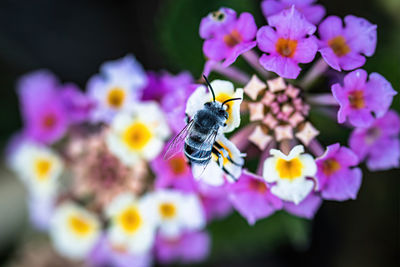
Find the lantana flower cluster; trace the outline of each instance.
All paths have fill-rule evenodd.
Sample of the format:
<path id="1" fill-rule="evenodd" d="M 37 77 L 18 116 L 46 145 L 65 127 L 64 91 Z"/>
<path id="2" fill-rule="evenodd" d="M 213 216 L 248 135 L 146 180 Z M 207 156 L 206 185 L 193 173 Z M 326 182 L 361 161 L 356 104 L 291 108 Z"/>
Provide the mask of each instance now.
<path id="1" fill-rule="evenodd" d="M 48 233 L 57 252 L 62 256 L 94 266 L 150 266 L 153 262 L 168 263 L 176 261 L 188 263 L 201 261 L 208 256 L 211 240 L 205 228 L 208 222 L 228 216 L 234 209 L 252 225 L 282 210 L 299 217 L 312 219 L 324 200 L 343 201 L 356 198 L 362 182 L 361 165 L 364 161 L 370 171 L 398 168 L 400 163 L 400 117 L 390 107 L 396 92 L 385 78 L 377 73 L 369 74 L 361 68 L 374 53 L 377 39 L 377 26 L 365 19 L 350 15 L 342 19 L 336 16 L 325 16 L 325 8 L 311 0 L 264 0 L 261 6 L 267 25 L 257 25 L 250 13 L 237 14 L 234 10 L 224 7 L 205 16 L 200 23 L 199 35 L 204 40 L 203 51 L 207 61 L 204 66 L 204 75 L 217 74 L 219 79 L 211 80 L 216 102 L 221 103 L 229 99 L 238 98 L 226 103 L 227 120 L 217 133 L 210 161 L 198 172 L 184 154 L 184 147 L 172 157 L 164 158 L 170 142 L 213 96 L 206 84 L 197 81 L 187 72 L 176 74 L 145 71 L 133 55 L 102 64 L 99 73 L 89 79 L 85 91 L 72 84 L 62 84 L 51 71 L 39 70 L 21 77 L 17 87 L 24 127 L 10 142 L 8 152 L 9 164 L 27 188 L 31 221 L 39 229 Z M 318 134 L 330 129 L 318 129 L 309 116 L 313 110 L 352 130 L 347 144 L 324 144 Z M 245 73 L 233 64 L 240 55 L 253 68 Z M 341 81 L 329 81 L 332 72 L 343 72 Z M 314 82 L 321 77 L 326 77 L 327 83 L 322 84 Z"/>

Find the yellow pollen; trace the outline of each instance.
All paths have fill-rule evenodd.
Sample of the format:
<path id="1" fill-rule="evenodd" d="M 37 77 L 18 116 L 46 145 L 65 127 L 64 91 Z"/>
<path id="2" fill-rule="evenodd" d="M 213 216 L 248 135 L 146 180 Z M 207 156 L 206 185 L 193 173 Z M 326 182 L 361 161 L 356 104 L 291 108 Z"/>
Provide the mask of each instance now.
<path id="1" fill-rule="evenodd" d="M 275 45 L 276 49 L 276 50 L 281 56 L 285 57 L 289 57 L 289 58 L 293 57 L 296 51 L 298 43 L 297 40 L 293 40 L 281 38 L 279 38 Z"/>
<path id="2" fill-rule="evenodd" d="M 350 48 L 347 44 L 345 38 L 342 36 L 337 36 L 328 41 L 328 44 L 336 55 L 336 56 L 340 57 L 344 56 L 350 52 Z"/>
<path id="3" fill-rule="evenodd" d="M 238 44 L 242 41 L 242 38 L 240 34 L 237 30 L 233 30 L 230 34 L 225 35 L 223 39 L 227 46 L 232 47 L 236 46 Z"/>
<path id="4" fill-rule="evenodd" d="M 288 161 L 284 159 L 279 158 L 277 161 L 276 165 L 276 169 L 281 179 L 285 179 L 294 180 L 302 175 L 303 165 L 299 158 L 295 158 L 291 160 Z"/>
<path id="5" fill-rule="evenodd" d="M 228 124 L 230 124 L 231 123 L 233 119 L 231 115 L 232 115 L 232 108 L 235 101 L 229 101 L 231 102 L 227 102 L 224 106 L 228 107 L 227 108 L 226 110 L 228 114 L 228 118 L 226 122 Z M 222 103 L 226 100 L 233 98 L 235 98 L 231 95 L 229 95 L 225 93 L 221 93 L 217 95 L 216 96 L 216 101 Z"/>
<path id="6" fill-rule="evenodd" d="M 177 175 L 185 173 L 188 167 L 186 162 L 184 158 L 180 156 L 179 156 L 171 158 L 168 162 L 170 167 L 173 173 Z"/>
<path id="7" fill-rule="evenodd" d="M 42 181 L 46 180 L 49 176 L 49 172 L 50 172 L 52 166 L 52 162 L 48 159 L 42 158 L 41 159 L 37 159 L 35 162 L 35 169 L 38 179 L 38 180 Z"/>
<path id="8" fill-rule="evenodd" d="M 136 232 L 140 227 L 142 223 L 142 217 L 141 217 L 137 208 L 133 206 L 131 206 L 126 209 L 118 216 L 117 220 L 118 222 L 121 226 L 124 231 L 130 234 L 132 234 Z"/>
<path id="9" fill-rule="evenodd" d="M 225 157 L 221 150 L 218 147 L 217 149 L 220 153 L 223 161 L 222 163 L 224 167 L 229 161 L 228 157 L 232 159 L 232 155 L 230 150 L 224 145 L 222 144 L 218 144 L 221 145 L 223 149 L 227 152 L 228 152 L 228 155 Z M 218 160 L 218 156 L 213 153 L 212 156 L 214 160 Z"/>
<path id="10" fill-rule="evenodd" d="M 163 218 L 168 219 L 169 219 L 173 218 L 176 214 L 176 208 L 174 204 L 168 202 L 164 202 L 166 203 L 163 203 L 159 206 L 159 210 Z"/>
<path id="11" fill-rule="evenodd" d="M 90 234 L 93 230 L 93 226 L 86 220 L 88 219 L 83 218 L 76 214 L 69 216 L 68 222 L 69 226 L 75 234 L 81 237 L 84 237 Z"/>
<path id="12" fill-rule="evenodd" d="M 334 159 L 328 159 L 324 161 L 322 165 L 322 170 L 325 175 L 329 176 L 331 175 L 340 169 L 341 167 L 339 163 L 339 162 Z"/>
<path id="13" fill-rule="evenodd" d="M 126 95 L 125 91 L 121 88 L 119 87 L 115 87 L 110 90 L 109 91 L 107 97 L 107 102 L 110 107 L 116 109 L 118 109 L 123 105 Z"/>
<path id="14" fill-rule="evenodd" d="M 364 94 L 364 92 L 360 90 L 356 90 L 352 92 L 351 92 L 348 97 L 351 107 L 355 109 L 361 109 L 365 107 Z"/>
<path id="15" fill-rule="evenodd" d="M 124 142 L 130 149 L 135 150 L 140 150 L 144 148 L 152 138 L 152 134 L 148 126 L 145 124 L 141 122 L 135 122 L 125 130 L 126 131 L 122 134 L 122 138 Z"/>

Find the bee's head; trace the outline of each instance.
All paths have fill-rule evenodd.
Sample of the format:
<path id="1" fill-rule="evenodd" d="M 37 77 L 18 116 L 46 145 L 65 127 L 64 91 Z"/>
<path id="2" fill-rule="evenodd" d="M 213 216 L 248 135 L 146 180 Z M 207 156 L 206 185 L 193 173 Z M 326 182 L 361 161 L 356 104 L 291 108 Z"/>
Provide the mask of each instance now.
<path id="1" fill-rule="evenodd" d="M 221 103 L 217 102 L 207 102 L 204 104 L 205 108 L 210 110 L 219 117 L 221 118 L 228 119 L 228 112 L 226 111 L 226 107 L 225 105 L 221 105 Z"/>

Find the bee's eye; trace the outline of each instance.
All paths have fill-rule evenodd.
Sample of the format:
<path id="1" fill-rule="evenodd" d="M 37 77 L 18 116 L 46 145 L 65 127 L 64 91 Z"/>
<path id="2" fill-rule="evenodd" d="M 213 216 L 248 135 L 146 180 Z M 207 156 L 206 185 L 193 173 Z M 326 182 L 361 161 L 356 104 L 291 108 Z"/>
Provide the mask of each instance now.
<path id="1" fill-rule="evenodd" d="M 211 106 L 211 102 L 206 102 L 204 105 L 208 107 Z"/>

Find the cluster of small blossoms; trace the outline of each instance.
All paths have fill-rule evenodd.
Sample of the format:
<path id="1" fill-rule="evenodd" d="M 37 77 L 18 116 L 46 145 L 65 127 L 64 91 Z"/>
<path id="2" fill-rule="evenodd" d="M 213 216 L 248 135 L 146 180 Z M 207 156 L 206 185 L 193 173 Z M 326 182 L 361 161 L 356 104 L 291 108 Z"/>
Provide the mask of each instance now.
<path id="1" fill-rule="evenodd" d="M 204 17 L 200 24 L 200 37 L 204 39 L 203 51 L 207 59 L 204 69 L 205 76 L 215 72 L 226 78 L 211 81 L 216 101 L 221 104 L 228 99 L 236 99 L 225 104 L 228 117 L 225 125 L 217 132 L 211 159 L 200 171 L 185 156 L 184 147 L 170 158 L 164 158 L 170 142 L 207 103 L 213 101 L 213 95 L 205 84 L 197 84 L 188 72 L 177 74 L 146 72 L 132 55 L 102 65 L 99 73 L 90 78 L 85 93 L 72 84 L 61 84 L 51 72 L 40 70 L 22 77 L 18 85 L 24 128 L 12 141 L 9 147 L 9 164 L 26 185 L 29 196 L 28 204 L 33 225 L 49 233 L 56 251 L 62 256 L 94 266 L 150 266 L 155 261 L 162 263 L 177 261 L 188 263 L 203 260 L 209 252 L 210 238 L 205 230 L 207 222 L 225 217 L 236 209 L 251 225 L 281 209 L 300 217 L 312 218 L 324 200 L 342 201 L 356 198 L 361 185 L 362 174 L 359 166 L 364 160 L 369 170 L 384 170 L 398 167 L 400 163 L 400 118 L 395 111 L 389 110 L 395 91 L 383 76 L 360 69 L 376 48 L 376 27 L 365 19 L 349 15 L 342 20 L 335 16 L 325 17 L 325 8 L 311 0 L 264 0 L 260 6 L 268 24 L 259 28 L 250 13 L 239 14 L 229 8 L 222 8 Z M 319 112 L 352 129 L 348 146 L 336 143 L 324 147 L 318 137 L 320 132 L 309 118 L 310 111 Z M 341 83 L 320 85 L 313 81 L 329 72 L 349 71 Z M 255 70 L 247 74 L 233 65 L 240 55 Z M 299 64 L 314 62 L 303 74 Z"/>
<path id="2" fill-rule="evenodd" d="M 230 8 L 221 8 L 203 18 L 200 25 L 200 37 L 204 39 L 203 52 L 207 59 L 203 70 L 207 75 L 213 72 L 243 87 L 244 96 L 240 111 L 250 122 L 246 125 L 242 125 L 231 135 L 231 141 L 245 157 L 242 171 L 236 182 L 221 188 L 229 198 L 235 209 L 252 223 L 281 209 L 301 217 L 312 218 L 324 199 L 342 201 L 356 198 L 361 185 L 362 175 L 360 165 L 364 160 L 369 171 L 384 170 L 400 167 L 400 116 L 390 108 L 393 98 L 397 93 L 383 76 L 377 73 L 369 74 L 361 68 L 369 57 L 374 54 L 377 41 L 377 26 L 362 18 L 350 15 L 342 19 L 336 16 L 325 16 L 326 9 L 312 0 L 263 0 L 261 7 L 268 25 L 258 27 L 250 13 L 238 14 Z M 309 118 L 309 111 L 317 112 L 353 130 L 349 138 L 348 145 L 336 143 L 325 146 L 318 136 L 324 129 L 318 129 Z M 233 64 L 240 55 L 254 70 L 253 74 L 238 68 Z M 333 72 L 350 71 L 335 77 L 342 77 L 343 81 L 330 81 Z M 299 63 L 313 63 L 304 73 Z M 316 82 L 323 75 L 327 83 Z M 256 160 L 257 166 L 252 165 Z"/>

